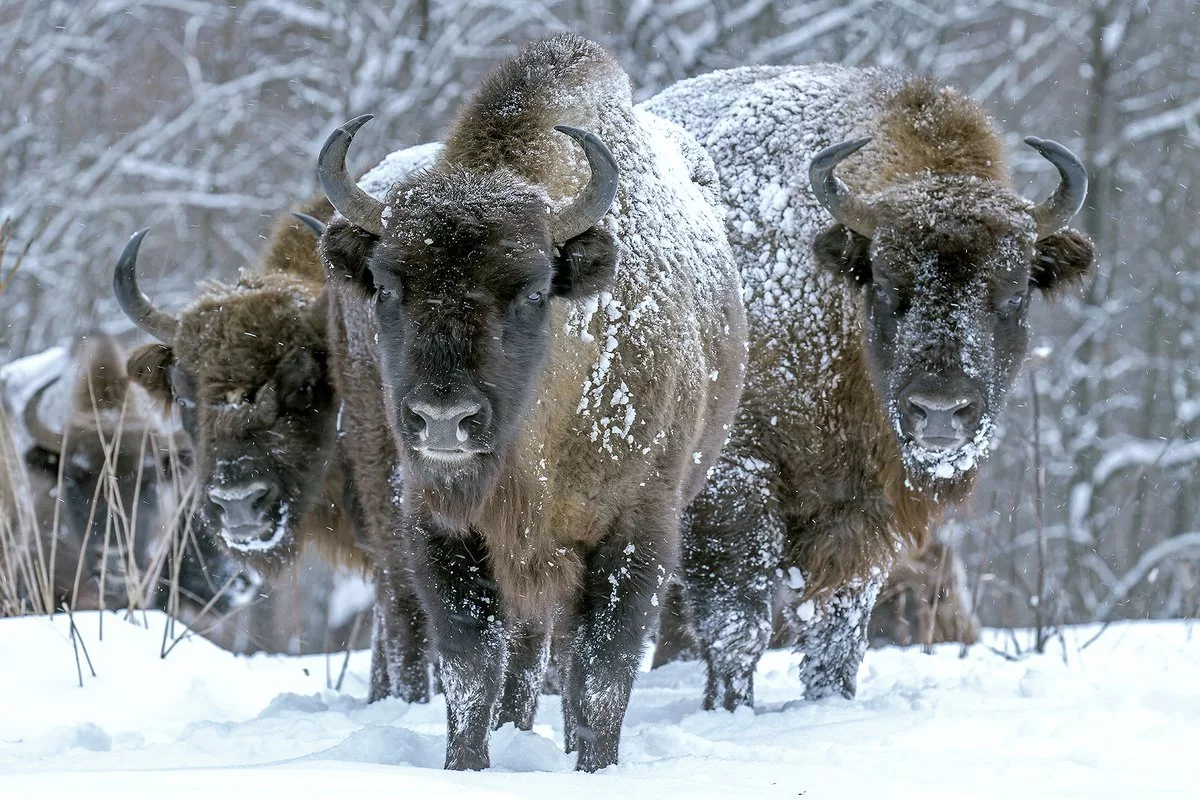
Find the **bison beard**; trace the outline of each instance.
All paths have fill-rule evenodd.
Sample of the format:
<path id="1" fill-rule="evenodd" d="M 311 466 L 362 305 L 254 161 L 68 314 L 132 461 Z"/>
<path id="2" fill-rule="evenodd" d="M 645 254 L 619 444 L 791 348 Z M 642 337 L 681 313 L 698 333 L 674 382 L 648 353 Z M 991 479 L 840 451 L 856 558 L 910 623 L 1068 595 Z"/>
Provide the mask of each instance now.
<path id="1" fill-rule="evenodd" d="M 751 355 L 746 388 L 729 444 L 692 510 L 683 548 L 684 597 L 709 673 L 706 708 L 753 704 L 753 670 L 769 639 L 771 611 L 780 575 L 789 577 L 795 599 L 782 613 L 794 627 L 808 697 L 854 693 L 872 603 L 899 547 L 921 547 L 944 508 L 968 496 L 1004 400 L 1029 346 L 1026 314 L 1031 288 L 1049 295 L 1086 277 L 1094 254 L 1088 238 L 1063 226 L 1083 201 L 1087 174 L 1064 147 L 1036 138 L 1026 140 L 1060 170 L 1060 188 L 1051 199 L 1037 206 L 1010 190 L 999 139 L 981 110 L 970 100 L 935 81 L 879 70 L 817 65 L 805 67 L 748 67 L 685 80 L 643 105 L 692 132 L 712 156 L 724 187 L 729 237 L 746 286 Z"/>
<path id="2" fill-rule="evenodd" d="M 350 138 L 366 119 L 353 120 L 328 139 L 317 168 L 328 196 L 347 220 L 331 223 L 322 240 L 337 311 L 329 337 L 345 398 L 348 425 L 389 425 L 404 464 L 397 550 L 390 554 L 389 569 L 411 572 L 436 645 L 447 703 L 447 769 L 486 768 L 490 730 L 501 723 L 531 728 L 551 633 L 561 618 L 566 745 L 589 772 L 616 762 L 625 708 L 646 636 L 654 628 L 660 591 L 676 561 L 679 510 L 702 485 L 734 410 L 744 368 L 744 320 L 734 271 L 715 201 L 711 163 L 681 129 L 631 109 L 628 78 L 601 48 L 570 34 L 529 46 L 491 75 L 461 113 L 434 168 L 399 181 L 381 202 L 353 184 L 343 165 Z M 613 224 L 600 223 L 616 195 Z M 577 123 L 605 137 L 601 140 L 563 122 Z M 565 209 L 549 200 L 574 196 Z"/>

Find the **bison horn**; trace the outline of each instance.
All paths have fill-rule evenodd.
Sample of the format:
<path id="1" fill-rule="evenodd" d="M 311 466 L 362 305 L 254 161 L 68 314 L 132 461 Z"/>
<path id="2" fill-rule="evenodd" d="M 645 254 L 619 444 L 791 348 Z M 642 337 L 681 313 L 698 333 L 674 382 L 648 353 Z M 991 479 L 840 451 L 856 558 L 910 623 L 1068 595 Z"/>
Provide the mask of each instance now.
<path id="1" fill-rule="evenodd" d="M 1059 171 L 1061 179 L 1055 193 L 1033 209 L 1032 214 L 1037 224 L 1037 240 L 1041 240 L 1061 230 L 1081 208 L 1086 197 L 1088 186 L 1087 170 L 1079 159 L 1067 148 L 1055 141 L 1029 136 L 1024 139 L 1025 143 L 1035 149 Z"/>
<path id="2" fill-rule="evenodd" d="M 557 125 L 555 130 L 574 139 L 583 149 L 591 171 L 591 176 L 587 185 L 569 207 L 554 216 L 551 222 L 551 235 L 554 243 L 563 243 L 583 233 L 595 225 L 608 211 L 616 196 L 619 179 L 619 168 L 611 152 L 601 139 L 593 133 L 565 125 Z"/>
<path id="3" fill-rule="evenodd" d="M 133 234 L 122 251 L 114 271 L 113 288 L 118 304 L 127 317 L 143 330 L 161 341 L 168 343 L 173 340 L 177 327 L 177 322 L 174 317 L 155 308 L 150 301 L 140 290 L 137 283 L 136 266 L 140 244 L 149 229 L 143 229 Z"/>
<path id="4" fill-rule="evenodd" d="M 874 214 L 856 199 L 845 184 L 833 174 L 834 168 L 843 160 L 870 142 L 871 137 L 846 141 L 826 148 L 815 155 L 809 166 L 810 183 L 817 201 L 840 223 L 850 230 L 868 239 L 873 237 L 876 225 Z"/>
<path id="5" fill-rule="evenodd" d="M 318 238 L 323 235 L 325 228 L 324 223 L 312 216 L 299 212 L 292 212 L 292 216 L 313 232 Z"/>
<path id="6" fill-rule="evenodd" d="M 38 410 L 43 394 L 59 378 L 55 377 L 38 388 L 28 400 L 23 410 L 23 420 L 26 428 L 38 446 L 53 453 L 62 453 L 64 441 L 64 434 L 53 431 L 46 427 L 39 417 Z"/>
<path id="7" fill-rule="evenodd" d="M 354 136 L 359 129 L 374 117 L 368 114 L 357 117 L 345 123 L 330 134 L 321 150 L 318 158 L 317 175 L 326 196 L 337 211 L 355 226 L 376 236 L 382 236 L 383 229 L 382 220 L 384 205 L 357 186 L 346 169 L 346 155 Z"/>

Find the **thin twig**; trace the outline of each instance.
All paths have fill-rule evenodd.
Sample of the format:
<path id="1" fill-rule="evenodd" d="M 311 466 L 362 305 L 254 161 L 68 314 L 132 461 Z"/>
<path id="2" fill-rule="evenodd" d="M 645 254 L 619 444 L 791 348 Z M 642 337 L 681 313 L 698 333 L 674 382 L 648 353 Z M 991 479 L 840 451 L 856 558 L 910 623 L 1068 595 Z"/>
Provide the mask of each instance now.
<path id="1" fill-rule="evenodd" d="M 354 641 L 356 640 L 358 631 L 362 619 L 363 613 L 361 610 L 356 613 L 350 634 L 347 640 L 345 653 L 342 665 L 337 682 L 335 686 L 335 690 L 340 692 L 342 689 L 343 681 L 346 674 Z"/>

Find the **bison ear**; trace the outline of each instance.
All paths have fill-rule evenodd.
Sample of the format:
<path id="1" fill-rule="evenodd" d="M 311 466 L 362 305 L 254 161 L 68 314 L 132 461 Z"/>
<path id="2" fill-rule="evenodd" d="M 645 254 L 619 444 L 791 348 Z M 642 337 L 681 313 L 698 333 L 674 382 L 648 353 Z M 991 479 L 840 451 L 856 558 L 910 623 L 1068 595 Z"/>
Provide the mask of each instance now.
<path id="1" fill-rule="evenodd" d="M 172 347 L 159 343 L 152 343 L 140 347 L 133 351 L 127 361 L 127 370 L 130 378 L 153 398 L 168 406 L 172 401 L 172 391 L 170 382 L 169 369 L 175 360 Z"/>
<path id="2" fill-rule="evenodd" d="M 1092 272 L 1095 260 L 1095 248 L 1090 238 L 1075 229 L 1066 228 L 1036 242 L 1030 281 L 1045 294 L 1050 295 L 1081 282 Z"/>
<path id="3" fill-rule="evenodd" d="M 57 477 L 60 454 L 36 444 L 25 452 L 24 457 L 25 464 L 30 471 Z"/>
<path id="4" fill-rule="evenodd" d="M 320 241 L 319 250 L 327 271 L 328 278 L 333 282 L 347 282 L 367 292 L 373 291 L 374 283 L 368 265 L 371 254 L 379 238 L 353 225 L 344 219 L 337 219 L 328 225 Z"/>
<path id="5" fill-rule="evenodd" d="M 856 285 L 865 285 L 871 282 L 872 276 L 869 252 L 870 240 L 838 223 L 823 230 L 814 240 L 813 250 L 817 264 L 822 268 Z"/>
<path id="6" fill-rule="evenodd" d="M 613 235 L 602 229 L 594 227 L 558 246 L 554 266 L 552 290 L 554 296 L 572 299 L 593 295 L 610 287 L 615 275 L 618 258 L 618 249 Z"/>

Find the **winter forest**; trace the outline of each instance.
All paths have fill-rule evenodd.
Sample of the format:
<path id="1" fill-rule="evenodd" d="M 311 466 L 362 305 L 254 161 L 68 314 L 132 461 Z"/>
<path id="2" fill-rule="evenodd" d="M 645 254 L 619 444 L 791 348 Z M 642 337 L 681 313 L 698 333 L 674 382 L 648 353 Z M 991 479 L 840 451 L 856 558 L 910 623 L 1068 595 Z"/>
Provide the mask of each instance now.
<path id="1" fill-rule="evenodd" d="M 0 722 L 0 796 L 77 787 L 62 775 L 33 779 L 39 769 L 129 770 L 284 765 L 308 791 L 413 787 L 419 793 L 647 792 L 659 780 L 665 794 L 734 796 L 725 779 L 749 793 L 843 797 L 896 787 L 908 797 L 932 770 L 946 779 L 931 796 L 983 796 L 1045 777 L 1046 797 L 1074 789 L 1091 796 L 1136 782 L 1153 741 L 1176 741 L 1200 725 L 1200 697 L 1191 689 L 1130 700 L 1129 729 L 1091 716 L 1091 709 L 1120 703 L 1146 661 L 1176 666 L 1171 684 L 1200 676 L 1190 620 L 1200 614 L 1200 192 L 1200 11 L 1191 0 L 422 0 L 143 0 L 4 0 L 0 13 L 0 365 L 12 363 L 0 423 L 20 419 L 37 359 L 23 360 L 101 327 L 129 350 L 150 340 L 124 316 L 113 294 L 113 268 L 133 231 L 150 228 L 137 260 L 139 285 L 159 309 L 183 309 L 211 281 L 235 282 L 241 269 L 259 263 L 277 218 L 319 193 L 316 156 L 329 132 L 361 113 L 376 117 L 356 135 L 347 164 L 355 177 L 394 150 L 442 139 L 460 107 L 491 69 L 531 41 L 568 30 L 604 45 L 630 76 L 639 103 L 684 79 L 742 65 L 835 64 L 894 68 L 935 77 L 979 102 L 1000 133 L 1015 192 L 1038 201 L 1055 189 L 1056 173 L 1023 137 L 1054 138 L 1078 156 L 1087 169 L 1087 200 L 1071 224 L 1096 243 L 1096 271 L 1053 303 L 1032 299 L 1030 348 L 971 496 L 940 519 L 935 538 L 949 547 L 936 571 L 956 574 L 953 592 L 984 631 L 960 646 L 927 630 L 942 578 L 910 639 L 935 657 L 893 647 L 866 655 L 857 700 L 799 707 L 796 656 L 771 648 L 758 668 L 756 715 L 701 713 L 703 666 L 671 664 L 640 676 L 625 724 L 620 765 L 606 770 L 607 787 L 566 782 L 575 760 L 562 754 L 557 698 L 538 714 L 536 743 L 510 725 L 493 733 L 491 777 L 451 786 L 420 767 L 441 767 L 444 713 L 393 699 L 367 706 L 374 591 L 357 570 L 312 551 L 278 574 L 210 575 L 207 583 L 254 597 L 249 603 L 170 600 L 160 607 L 182 621 L 139 638 L 110 618 L 101 644 L 76 616 L 48 632 L 0 625 L 0 698 L 41 682 L 38 662 L 6 667 L 16 649 L 84 639 L 96 663 L 77 667 L 84 687 L 108 675 L 112 694 L 69 703 L 27 730 Z M 1021 702 L 1064 696 L 1081 711 L 1071 723 L 1036 717 L 1057 744 L 1017 767 L 979 766 L 983 775 L 1012 780 L 974 791 L 968 744 L 995 732 L 996 748 L 1012 747 L 1026 732 L 1017 721 L 972 728 L 972 713 L 1002 721 L 1010 689 Z M 126 646 L 136 670 L 171 663 L 145 685 L 180 713 L 165 727 L 115 700 L 139 689 L 122 665 Z M 775 757 L 779 740 L 805 741 L 795 726 L 834 726 L 821 755 Z M 960 693 L 924 700 L 945 716 L 914 734 L 903 715 L 929 709 L 907 695 L 950 684 Z M 1149 738 L 1118 757 L 1097 743 L 1109 723 Z M 271 787 L 270 778 L 248 772 L 200 779 L 197 787 Z M 1115 674 L 1085 689 L 1072 684 L 1071 665 L 1088 661 Z M 925 741 L 861 756 L 855 742 L 876 737 L 886 743 L 920 735 Z M 402 779 L 358 772 L 351 761 L 404 767 Z M 544 781 L 506 782 L 504 772 L 564 772 Z M 1145 795 L 1176 786 L 1165 772 L 1141 786 Z M 837 788 L 858 764 L 871 775 L 853 789 Z M 221 736 L 261 748 L 230 757 Z M 296 724 L 307 747 L 256 743 L 290 737 Z M 185 468 L 171 469 L 173 490 L 186 499 Z M 21 529 L 0 511 L 7 548 Z M 75 687 L 77 650 L 61 658 Z M 728 760 L 730 775 L 718 776 L 705 760 Z M 879 715 L 875 728 L 857 712 L 855 701 Z M 34 715 L 35 693 L 12 706 Z M 0 440 L 0 463 L 21 444 Z M 170 787 L 147 779 L 126 789 Z M 298 658 L 267 663 L 258 652 Z"/>

